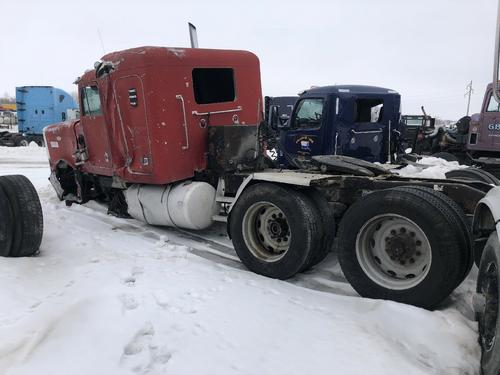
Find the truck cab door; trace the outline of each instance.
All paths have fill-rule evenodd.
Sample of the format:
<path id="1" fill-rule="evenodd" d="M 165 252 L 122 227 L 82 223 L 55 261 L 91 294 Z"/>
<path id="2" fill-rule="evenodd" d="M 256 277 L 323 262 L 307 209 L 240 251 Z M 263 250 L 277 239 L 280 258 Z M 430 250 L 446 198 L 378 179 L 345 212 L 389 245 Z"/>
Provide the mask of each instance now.
<path id="1" fill-rule="evenodd" d="M 113 86 L 114 94 L 119 112 L 122 131 L 124 135 L 127 155 L 127 166 L 130 173 L 135 174 L 146 175 L 151 174 L 153 166 L 150 137 L 148 127 L 148 120 L 146 112 L 146 105 L 142 80 L 138 75 L 130 75 L 116 79 Z"/>
<path id="2" fill-rule="evenodd" d="M 484 107 L 480 127 L 479 136 L 474 149 L 480 151 L 482 150 L 487 151 L 500 151 L 500 106 L 493 97 L 492 92 L 487 93 L 488 99 Z"/>
<path id="3" fill-rule="evenodd" d="M 84 141 L 88 154 L 88 159 L 85 163 L 85 169 L 89 172 L 104 175 L 112 175 L 112 163 L 108 133 L 101 106 L 101 100 L 97 83 L 94 82 L 80 88 L 81 108 L 81 117 L 80 121 L 82 130 L 84 135 Z"/>
<path id="4" fill-rule="evenodd" d="M 387 149 L 385 138 L 387 138 L 387 120 L 384 114 L 384 100 L 375 98 L 363 98 L 358 97 L 354 98 L 341 100 L 339 120 L 336 137 L 337 154 L 358 158 L 371 162 L 386 162 L 387 158 Z"/>
<path id="5" fill-rule="evenodd" d="M 324 152 L 323 147 L 324 141 L 323 132 L 326 115 L 326 102 L 325 98 L 317 97 L 312 98 L 304 98 L 299 100 L 296 105 L 289 122 L 289 126 L 281 130 L 280 135 L 280 148 L 279 163 L 288 166 L 290 158 L 306 159 L 311 156 L 316 155 L 322 155 Z"/>

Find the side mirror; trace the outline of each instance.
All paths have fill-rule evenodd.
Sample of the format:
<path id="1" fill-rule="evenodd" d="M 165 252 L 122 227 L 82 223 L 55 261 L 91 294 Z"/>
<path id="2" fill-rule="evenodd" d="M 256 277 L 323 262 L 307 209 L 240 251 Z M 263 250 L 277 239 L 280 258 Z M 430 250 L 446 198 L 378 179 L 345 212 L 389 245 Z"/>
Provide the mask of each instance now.
<path id="1" fill-rule="evenodd" d="M 283 115 L 279 116 L 279 122 L 278 127 L 281 128 L 285 128 L 289 126 L 289 124 L 290 116 L 286 114 L 281 114 Z"/>
<path id="2" fill-rule="evenodd" d="M 495 43 L 494 52 L 494 60 L 493 81 L 492 85 L 493 89 L 493 95 L 496 101 L 500 104 L 500 96 L 499 73 L 499 64 L 500 42 L 500 0 L 499 2 L 497 12 L 497 22 Z"/>
<path id="3" fill-rule="evenodd" d="M 278 114 L 278 106 L 274 105 L 272 105 L 269 107 L 268 118 L 270 128 L 274 130 L 278 130 L 279 119 Z"/>

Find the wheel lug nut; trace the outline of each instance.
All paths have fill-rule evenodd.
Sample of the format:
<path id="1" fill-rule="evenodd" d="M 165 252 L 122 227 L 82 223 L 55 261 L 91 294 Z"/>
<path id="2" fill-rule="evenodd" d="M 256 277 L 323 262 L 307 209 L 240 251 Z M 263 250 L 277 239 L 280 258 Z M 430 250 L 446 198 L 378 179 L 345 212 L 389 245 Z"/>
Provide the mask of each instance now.
<path id="1" fill-rule="evenodd" d="M 419 240 L 416 241 L 416 246 L 421 246 L 422 244 L 423 243 Z"/>
<path id="2" fill-rule="evenodd" d="M 409 262 L 413 264 L 415 261 L 415 259 L 414 258 L 410 258 L 409 261 Z"/>
<path id="3" fill-rule="evenodd" d="M 400 227 L 400 232 L 403 233 L 407 232 L 406 231 L 406 230 L 403 226 L 401 229 Z"/>
<path id="4" fill-rule="evenodd" d="M 393 235 L 397 234 L 396 233 L 396 232 L 393 228 L 393 231 L 392 229 L 390 233 Z"/>

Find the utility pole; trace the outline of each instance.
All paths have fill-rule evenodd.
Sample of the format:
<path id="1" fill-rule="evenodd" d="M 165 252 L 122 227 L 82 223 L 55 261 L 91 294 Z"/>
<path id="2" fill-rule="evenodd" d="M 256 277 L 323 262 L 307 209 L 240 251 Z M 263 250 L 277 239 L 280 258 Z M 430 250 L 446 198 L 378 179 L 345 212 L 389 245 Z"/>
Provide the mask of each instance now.
<path id="1" fill-rule="evenodd" d="M 466 86 L 466 90 L 467 90 L 464 96 L 465 97 L 469 96 L 468 97 L 467 110 L 467 112 L 466 116 L 470 116 L 469 115 L 470 106 L 471 96 L 474 91 L 472 85 L 472 79 L 469 84 Z"/>

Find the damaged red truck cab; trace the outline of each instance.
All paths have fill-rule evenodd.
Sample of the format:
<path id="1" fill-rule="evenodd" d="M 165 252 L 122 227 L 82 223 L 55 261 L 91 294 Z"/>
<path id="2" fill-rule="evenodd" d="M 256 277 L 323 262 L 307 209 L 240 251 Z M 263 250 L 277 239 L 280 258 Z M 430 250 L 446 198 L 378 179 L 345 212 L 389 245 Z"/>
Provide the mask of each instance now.
<path id="1" fill-rule="evenodd" d="M 255 55 L 247 51 L 146 47 L 142 47 L 107 54 L 89 71 L 77 80 L 81 115 L 80 120 L 49 126 L 44 131 L 49 154 L 52 174 L 51 181 L 58 192 L 59 198 L 80 203 L 92 199 L 114 187 L 123 189 L 128 184 L 144 184 L 163 185 L 191 178 L 196 174 L 206 172 L 208 159 L 208 134 L 211 127 L 248 126 L 256 129 L 263 117 L 259 61 Z"/>

